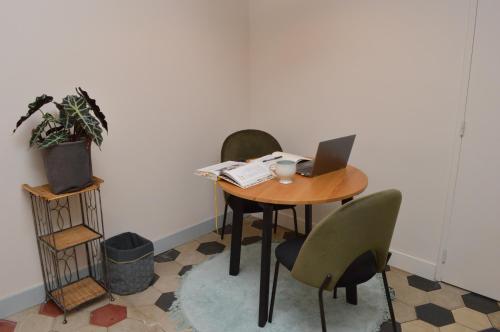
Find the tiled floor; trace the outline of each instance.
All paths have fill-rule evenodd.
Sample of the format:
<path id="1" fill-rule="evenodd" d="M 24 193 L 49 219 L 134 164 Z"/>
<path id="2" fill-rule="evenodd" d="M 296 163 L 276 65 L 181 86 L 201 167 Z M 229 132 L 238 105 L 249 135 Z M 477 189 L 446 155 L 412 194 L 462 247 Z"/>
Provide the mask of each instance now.
<path id="1" fill-rule="evenodd" d="M 214 233 L 209 233 L 193 241 L 161 254 L 155 257 L 155 269 L 157 279 L 152 286 L 142 293 L 129 296 L 116 296 L 116 300 L 110 304 L 106 298 L 69 315 L 67 324 L 62 324 L 62 316 L 58 308 L 51 304 L 34 307 L 0 321 L 0 332 L 15 331 L 41 332 L 52 331 L 92 332 L 109 331 L 156 331 L 175 332 L 175 325 L 168 312 L 175 299 L 175 290 L 180 286 L 180 277 L 195 265 L 205 261 L 207 257 L 229 249 L 231 235 L 227 233 L 223 241 Z M 387 274 L 390 286 L 394 289 L 396 296 L 393 302 L 397 323 L 403 332 L 443 331 L 448 332 L 491 331 L 500 331 L 500 310 L 499 303 L 449 285 L 428 280 L 391 267 Z M 261 221 L 248 216 L 245 220 L 243 235 L 244 246 L 260 240 Z M 280 227 L 275 237 L 279 240 L 295 235 Z M 382 325 L 381 331 L 392 331 L 388 321 Z"/>

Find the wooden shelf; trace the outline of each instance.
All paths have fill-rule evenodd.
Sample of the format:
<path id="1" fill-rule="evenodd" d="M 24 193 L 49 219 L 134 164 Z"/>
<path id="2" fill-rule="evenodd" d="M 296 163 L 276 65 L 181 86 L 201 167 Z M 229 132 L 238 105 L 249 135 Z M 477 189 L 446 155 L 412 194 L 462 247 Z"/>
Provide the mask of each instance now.
<path id="1" fill-rule="evenodd" d="M 69 311 L 87 302 L 102 296 L 106 294 L 106 290 L 98 283 L 91 277 L 88 277 L 71 284 L 67 285 L 61 289 L 55 290 L 51 292 L 52 297 L 58 300 L 65 310 Z"/>
<path id="2" fill-rule="evenodd" d="M 31 203 L 42 272 L 46 299 L 51 299 L 64 313 L 64 324 L 66 321 L 68 312 L 72 311 L 89 302 L 111 293 L 107 288 L 107 276 L 104 269 L 101 265 L 105 260 L 104 253 L 99 248 L 105 240 L 100 187 L 104 180 L 94 176 L 90 185 L 78 191 L 58 195 L 51 192 L 51 187 L 47 184 L 33 187 L 27 184 L 22 185 L 23 189 L 29 193 Z M 79 205 L 81 212 L 78 218 L 72 218 L 71 208 L 75 205 Z M 76 258 L 80 255 L 86 252 L 87 260 Z"/>
<path id="3" fill-rule="evenodd" d="M 60 194 L 56 194 L 52 193 L 48 184 L 43 185 L 39 186 L 33 187 L 27 184 L 23 184 L 22 188 L 32 194 L 48 201 L 51 201 L 76 195 L 86 192 L 94 190 L 99 188 L 104 181 L 99 178 L 94 176 L 93 179 L 94 183 L 91 185 L 81 190 L 69 193 Z"/>
<path id="4" fill-rule="evenodd" d="M 73 227 L 66 229 L 62 231 L 47 235 L 41 237 L 41 239 L 54 249 L 58 251 L 64 250 L 99 238 L 103 235 L 98 233 L 83 225 L 78 225 Z"/>

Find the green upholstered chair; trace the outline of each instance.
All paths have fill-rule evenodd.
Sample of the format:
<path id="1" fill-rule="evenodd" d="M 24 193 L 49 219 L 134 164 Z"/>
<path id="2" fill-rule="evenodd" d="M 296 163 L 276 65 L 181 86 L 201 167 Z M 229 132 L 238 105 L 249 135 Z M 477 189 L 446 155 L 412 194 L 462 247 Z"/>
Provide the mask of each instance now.
<path id="1" fill-rule="evenodd" d="M 332 291 L 339 287 L 345 287 L 347 297 L 356 298 L 356 286 L 369 280 L 378 273 L 382 275 L 393 328 L 396 332 L 396 325 L 385 272 L 386 265 L 390 256 L 389 249 L 402 198 L 401 191 L 390 189 L 362 197 L 346 204 L 330 214 L 315 226 L 307 238 L 296 238 L 281 243 L 276 249 L 276 262 L 269 317 L 271 323 L 280 264 L 285 266 L 291 273 L 292 277 L 308 285 L 319 289 L 319 301 L 322 330 L 326 332 L 326 325 L 323 304 L 323 290 Z"/>
<path id="2" fill-rule="evenodd" d="M 283 151 L 277 140 L 271 135 L 261 130 L 249 129 L 245 129 L 234 133 L 228 136 L 223 143 L 221 151 L 221 162 L 232 160 L 233 161 L 244 161 L 257 158 L 278 151 Z M 298 231 L 297 216 L 295 206 L 291 205 L 274 205 L 275 214 L 274 217 L 274 233 L 277 229 L 278 211 L 285 209 L 291 209 L 294 216 L 294 222 L 295 232 L 298 237 Z M 260 205 L 256 202 L 247 200 L 243 200 L 243 213 L 254 213 L 263 211 Z M 221 239 L 223 239 L 226 228 L 226 222 L 228 206 L 232 207 L 231 197 L 225 193 L 225 205 L 223 219 L 223 224 L 221 234 Z"/>

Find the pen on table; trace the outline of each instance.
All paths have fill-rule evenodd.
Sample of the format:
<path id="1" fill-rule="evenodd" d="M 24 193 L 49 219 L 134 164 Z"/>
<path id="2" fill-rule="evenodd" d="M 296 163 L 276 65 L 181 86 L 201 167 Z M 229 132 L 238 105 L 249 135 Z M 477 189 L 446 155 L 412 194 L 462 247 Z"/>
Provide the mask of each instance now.
<path id="1" fill-rule="evenodd" d="M 282 158 L 282 156 L 278 156 L 276 157 L 271 158 L 269 159 L 261 161 L 263 162 L 267 162 Z"/>

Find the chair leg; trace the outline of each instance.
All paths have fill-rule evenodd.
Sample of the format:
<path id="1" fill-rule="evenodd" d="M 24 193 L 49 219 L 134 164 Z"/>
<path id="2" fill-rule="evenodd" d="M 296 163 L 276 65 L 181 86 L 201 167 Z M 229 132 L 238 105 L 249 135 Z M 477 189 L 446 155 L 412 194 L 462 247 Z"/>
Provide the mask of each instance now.
<path id="1" fill-rule="evenodd" d="M 337 299 L 337 287 L 335 287 L 333 291 L 333 298 L 336 299 Z"/>
<path id="2" fill-rule="evenodd" d="M 297 215 L 295 207 L 292 207 L 292 210 L 294 218 L 294 228 L 296 237 L 300 236 L 299 235 L 298 226 Z"/>
<path id="3" fill-rule="evenodd" d="M 391 298 L 388 284 L 386 275 L 385 270 L 382 272 L 383 282 L 385 290 L 386 297 L 388 304 L 390 315 L 392 325 L 393 329 L 394 332 L 397 332 L 397 327 Z"/>
<path id="4" fill-rule="evenodd" d="M 346 302 L 353 305 L 357 305 L 357 286 L 355 285 L 351 285 L 353 286 L 347 286 L 346 289 Z"/>
<path id="5" fill-rule="evenodd" d="M 275 210 L 274 213 L 275 213 L 274 220 L 274 233 L 275 235 L 277 231 L 278 221 L 278 210 Z"/>
<path id="6" fill-rule="evenodd" d="M 226 201 L 224 209 L 223 222 L 221 234 L 221 240 L 225 239 L 224 238 L 225 229 L 226 225 L 227 211 L 228 207 L 228 203 Z"/>
<path id="7" fill-rule="evenodd" d="M 268 318 L 268 322 L 271 323 L 272 321 L 273 312 L 274 308 L 275 296 L 276 292 L 277 284 L 279 269 L 279 263 L 277 260 L 275 267 L 275 271 L 274 275 L 272 293 L 271 300 Z"/>
<path id="8" fill-rule="evenodd" d="M 323 290 L 328 286 L 331 281 L 332 277 L 329 273 L 326 278 L 324 280 L 319 289 L 318 297 L 319 297 L 320 314 L 321 318 L 322 332 L 326 332 L 327 331 L 326 326 L 326 321 L 324 312 L 323 297 Z"/>

